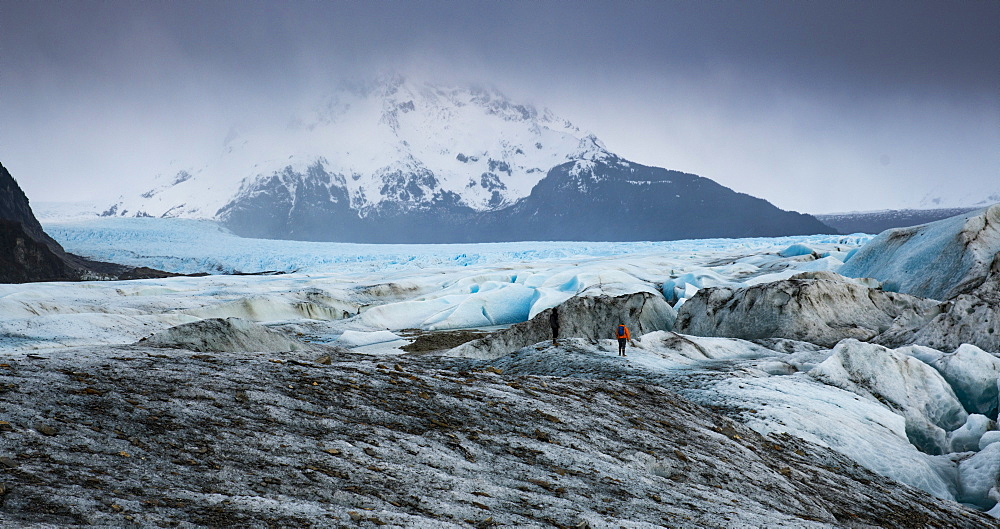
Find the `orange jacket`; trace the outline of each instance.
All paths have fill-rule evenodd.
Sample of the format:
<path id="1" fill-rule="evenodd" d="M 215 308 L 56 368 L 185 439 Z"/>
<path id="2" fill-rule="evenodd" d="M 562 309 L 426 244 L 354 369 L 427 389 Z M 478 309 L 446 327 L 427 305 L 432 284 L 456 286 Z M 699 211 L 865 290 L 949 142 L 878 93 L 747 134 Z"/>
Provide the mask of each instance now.
<path id="1" fill-rule="evenodd" d="M 614 333 L 615 337 L 620 339 L 623 338 L 627 340 L 630 340 L 630 333 L 628 327 L 623 324 L 619 324 L 621 325 L 615 327 L 615 331 Z M 624 328 L 624 336 L 619 336 L 618 331 L 619 326 Z"/>

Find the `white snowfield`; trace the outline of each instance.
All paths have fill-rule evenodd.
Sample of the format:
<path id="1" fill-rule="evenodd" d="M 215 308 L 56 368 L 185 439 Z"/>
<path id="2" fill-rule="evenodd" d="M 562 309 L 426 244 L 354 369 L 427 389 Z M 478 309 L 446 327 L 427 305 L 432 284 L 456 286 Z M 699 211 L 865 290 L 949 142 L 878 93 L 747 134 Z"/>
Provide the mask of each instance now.
<path id="1" fill-rule="evenodd" d="M 872 238 L 864 235 L 628 243 L 580 243 L 548 242 L 460 245 L 365 245 L 240 239 L 208 221 L 125 218 L 62 220 L 42 218 L 45 229 L 69 251 L 92 258 L 179 272 L 283 272 L 270 275 L 216 275 L 138 281 L 0 285 L 0 354 L 12 358 L 60 354 L 73 347 L 129 344 L 177 325 L 207 318 L 238 317 L 297 335 L 304 341 L 343 346 L 377 356 L 400 354 L 406 330 L 489 329 L 521 322 L 574 296 L 613 296 L 636 292 L 659 292 L 676 307 L 706 286 L 737 287 L 783 279 L 804 271 L 837 271 L 849 255 Z M 637 337 L 626 358 L 619 358 L 609 329 L 607 339 L 594 342 L 570 337 L 556 346 L 542 342 L 492 362 L 506 372 L 589 378 L 622 378 L 660 384 L 704 405 L 726 407 L 753 429 L 765 434 L 784 432 L 834 449 L 870 469 L 944 499 L 955 500 L 1000 517 L 1000 439 L 996 423 L 999 358 L 970 344 L 951 352 L 916 346 L 892 349 L 848 339 L 831 348 L 787 340 L 744 341 L 739 339 L 695 337 L 660 331 Z"/>

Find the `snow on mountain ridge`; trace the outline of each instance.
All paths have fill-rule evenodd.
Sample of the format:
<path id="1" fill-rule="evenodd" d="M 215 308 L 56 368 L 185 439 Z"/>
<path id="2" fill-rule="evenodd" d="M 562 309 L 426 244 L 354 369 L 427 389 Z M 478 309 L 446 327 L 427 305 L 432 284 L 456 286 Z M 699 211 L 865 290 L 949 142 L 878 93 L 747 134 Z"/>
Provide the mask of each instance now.
<path id="1" fill-rule="evenodd" d="M 535 184 L 553 167 L 571 160 L 601 158 L 608 154 L 602 142 L 549 111 L 514 102 L 492 87 L 445 87 L 407 80 L 396 74 L 368 83 L 342 84 L 303 117 L 294 119 L 279 137 L 230 130 L 219 158 L 200 167 L 185 167 L 158 175 L 150 190 L 138 196 L 124 197 L 107 211 L 109 215 L 214 218 L 237 194 L 252 192 L 255 186 L 279 173 L 307 174 L 316 165 L 332 180 L 317 184 L 343 186 L 353 208 L 360 211 L 376 209 L 384 203 L 413 207 L 452 193 L 464 204 L 477 211 L 497 209 L 528 195 Z"/>
<path id="2" fill-rule="evenodd" d="M 985 207 L 1000 202 L 1000 187 L 990 190 L 977 189 L 973 191 L 963 187 L 955 187 L 953 183 L 937 187 L 934 191 L 925 194 L 919 201 L 918 207 L 923 209 L 938 208 L 967 208 Z"/>

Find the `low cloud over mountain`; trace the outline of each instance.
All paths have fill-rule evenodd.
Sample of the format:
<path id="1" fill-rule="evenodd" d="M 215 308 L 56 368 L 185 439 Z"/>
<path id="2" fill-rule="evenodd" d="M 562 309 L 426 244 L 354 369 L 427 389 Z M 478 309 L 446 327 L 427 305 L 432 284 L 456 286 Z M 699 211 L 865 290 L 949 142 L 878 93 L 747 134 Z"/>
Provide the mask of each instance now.
<path id="1" fill-rule="evenodd" d="M 446 88 L 390 76 L 371 84 L 343 85 L 307 117 L 293 120 L 286 137 L 276 140 L 230 133 L 222 157 L 202 167 L 188 167 L 160 177 L 150 190 L 136 197 L 124 198 L 105 211 L 105 215 L 217 218 L 238 234 L 256 237 L 357 242 L 476 242 L 553 239 L 572 240 L 665 240 L 704 237 L 770 236 L 835 232 L 814 218 L 781 210 L 763 200 L 731 190 L 703 177 L 632 163 L 607 150 L 601 141 L 547 110 L 513 102 L 495 90 L 479 88 Z"/>

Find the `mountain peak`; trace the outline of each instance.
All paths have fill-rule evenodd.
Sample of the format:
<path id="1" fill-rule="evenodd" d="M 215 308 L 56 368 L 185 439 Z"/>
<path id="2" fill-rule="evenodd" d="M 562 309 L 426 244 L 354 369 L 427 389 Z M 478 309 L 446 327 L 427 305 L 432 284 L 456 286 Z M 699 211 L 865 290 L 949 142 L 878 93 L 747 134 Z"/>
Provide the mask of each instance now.
<path id="1" fill-rule="evenodd" d="M 232 135 L 220 159 L 199 169 L 178 167 L 160 177 L 149 191 L 116 204 L 108 213 L 123 216 L 205 217 L 222 220 L 235 232 L 251 236 L 359 242 L 451 242 L 517 240 L 545 237 L 549 240 L 628 240 L 816 233 L 830 230 L 814 219 L 790 216 L 758 198 L 744 197 L 705 179 L 627 162 L 610 152 L 600 140 L 550 111 L 516 101 L 491 86 L 445 86 L 389 74 L 368 81 L 342 84 L 277 135 L 242 133 Z M 687 223 L 661 215 L 664 208 L 694 215 Z M 709 219 L 701 218 L 714 208 L 735 211 Z"/>
<path id="2" fill-rule="evenodd" d="M 310 110 L 300 113 L 280 135 L 257 134 L 235 127 L 230 130 L 218 160 L 167 171 L 139 196 L 123 198 L 111 211 L 116 215 L 174 216 L 212 218 L 237 195 L 289 169 L 304 174 L 318 162 L 323 169 L 318 173 L 346 183 L 348 200 L 363 211 L 408 197 L 416 202 L 446 193 L 473 210 L 484 211 L 508 205 L 526 196 L 550 168 L 570 160 L 599 158 L 608 154 L 602 142 L 549 110 L 513 100 L 497 89 L 486 85 L 448 86 L 410 79 L 396 73 L 385 73 L 373 79 L 341 83 Z M 419 175 L 420 184 L 399 182 L 402 174 Z M 398 189 L 413 184 L 426 192 L 400 193 Z M 336 182 L 320 182 L 328 187 Z"/>

